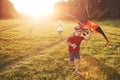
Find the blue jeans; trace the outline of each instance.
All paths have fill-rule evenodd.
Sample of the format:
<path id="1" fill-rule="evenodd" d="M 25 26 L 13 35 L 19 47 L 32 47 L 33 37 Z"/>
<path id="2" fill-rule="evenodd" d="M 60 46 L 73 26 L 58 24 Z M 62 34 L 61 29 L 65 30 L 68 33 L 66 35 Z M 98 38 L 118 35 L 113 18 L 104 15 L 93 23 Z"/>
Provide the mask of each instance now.
<path id="1" fill-rule="evenodd" d="M 69 56 L 70 62 L 74 62 L 74 58 L 79 59 L 80 59 L 80 54 L 78 53 L 69 53 Z"/>

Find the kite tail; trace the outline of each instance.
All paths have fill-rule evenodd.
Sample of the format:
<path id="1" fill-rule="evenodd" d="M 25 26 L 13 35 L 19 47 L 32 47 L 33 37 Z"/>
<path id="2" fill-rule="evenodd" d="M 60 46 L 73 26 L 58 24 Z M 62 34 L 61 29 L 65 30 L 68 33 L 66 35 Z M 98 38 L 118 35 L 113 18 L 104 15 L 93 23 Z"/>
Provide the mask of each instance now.
<path id="1" fill-rule="evenodd" d="M 102 29 L 98 26 L 96 29 L 96 31 L 103 35 L 107 42 L 105 45 L 107 45 L 109 42 L 108 38 L 107 38 Z"/>

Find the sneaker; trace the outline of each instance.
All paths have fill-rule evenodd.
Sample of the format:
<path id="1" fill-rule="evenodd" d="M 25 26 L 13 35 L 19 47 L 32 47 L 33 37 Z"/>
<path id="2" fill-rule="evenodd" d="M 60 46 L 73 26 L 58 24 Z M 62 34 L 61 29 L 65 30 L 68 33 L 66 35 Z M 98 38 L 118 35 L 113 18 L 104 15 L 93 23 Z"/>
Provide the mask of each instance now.
<path id="1" fill-rule="evenodd" d="M 75 70 L 76 73 L 80 73 L 80 71 L 79 70 Z"/>

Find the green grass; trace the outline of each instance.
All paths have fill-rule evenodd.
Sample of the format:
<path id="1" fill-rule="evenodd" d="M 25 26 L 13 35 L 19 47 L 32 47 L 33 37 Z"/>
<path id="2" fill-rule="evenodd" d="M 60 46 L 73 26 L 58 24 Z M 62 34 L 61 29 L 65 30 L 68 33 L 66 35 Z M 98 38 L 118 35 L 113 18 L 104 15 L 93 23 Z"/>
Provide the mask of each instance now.
<path id="1" fill-rule="evenodd" d="M 88 41 L 83 41 L 81 45 L 81 63 L 80 67 L 81 73 L 77 75 L 74 71 L 74 65 L 70 68 L 68 57 L 67 49 L 67 45 L 64 40 L 68 38 L 68 37 L 72 35 L 74 27 L 74 26 L 78 25 L 75 22 L 71 21 L 63 21 L 63 27 L 64 31 L 60 36 L 57 32 L 57 21 L 53 20 L 46 20 L 46 22 L 43 20 L 39 20 L 39 23 L 35 24 L 34 28 L 33 28 L 31 33 L 30 34 L 29 29 L 30 25 L 27 23 L 22 24 L 18 27 L 0 32 L 0 80 L 119 80 L 120 78 L 120 36 L 120 27 L 117 25 L 120 25 L 118 22 L 120 21 L 120 20 L 112 20 L 95 22 L 99 24 L 107 36 L 110 41 L 109 45 L 108 46 L 104 46 L 105 42 L 104 38 L 101 35 L 97 34 L 92 34 L 91 39 Z M 18 24 L 20 20 L 13 20 L 15 21 L 9 20 L 1 20 L 0 23 L 3 26 L 8 26 L 14 24 Z"/>

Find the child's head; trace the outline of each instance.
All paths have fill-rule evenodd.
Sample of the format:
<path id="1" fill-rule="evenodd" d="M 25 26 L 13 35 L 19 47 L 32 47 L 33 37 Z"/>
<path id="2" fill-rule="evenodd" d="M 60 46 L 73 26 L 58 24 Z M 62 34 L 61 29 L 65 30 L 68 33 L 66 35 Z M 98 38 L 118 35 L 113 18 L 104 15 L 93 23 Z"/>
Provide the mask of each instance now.
<path id="1" fill-rule="evenodd" d="M 79 26 L 77 26 L 73 29 L 75 29 L 74 35 L 76 36 L 80 36 L 82 32 L 82 28 Z"/>

